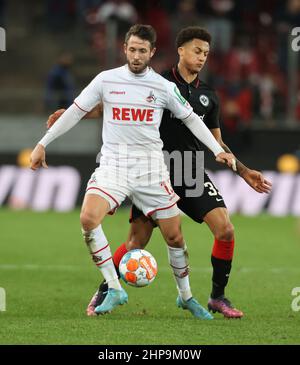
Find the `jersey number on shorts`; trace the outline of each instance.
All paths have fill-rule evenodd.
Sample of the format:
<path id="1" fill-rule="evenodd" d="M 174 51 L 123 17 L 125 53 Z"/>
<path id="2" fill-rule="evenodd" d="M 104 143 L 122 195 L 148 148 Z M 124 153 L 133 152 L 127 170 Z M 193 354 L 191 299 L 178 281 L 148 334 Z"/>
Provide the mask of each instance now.
<path id="1" fill-rule="evenodd" d="M 210 182 L 206 182 L 205 181 L 204 186 L 209 189 L 208 194 L 208 195 L 213 196 L 217 196 L 217 195 L 221 196 L 217 188 Z M 215 198 L 218 200 L 221 200 L 219 199 Z"/>

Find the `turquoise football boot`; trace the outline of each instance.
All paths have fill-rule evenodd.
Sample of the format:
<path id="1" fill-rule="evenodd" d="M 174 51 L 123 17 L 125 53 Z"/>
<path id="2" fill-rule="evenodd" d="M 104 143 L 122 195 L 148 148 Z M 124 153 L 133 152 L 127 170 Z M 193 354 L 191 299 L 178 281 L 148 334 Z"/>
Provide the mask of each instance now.
<path id="1" fill-rule="evenodd" d="M 122 305 L 128 302 L 128 296 L 124 289 L 118 290 L 112 288 L 108 288 L 107 294 L 105 298 L 101 304 L 95 308 L 95 313 L 98 314 L 102 314 L 111 312 L 113 309 L 119 305 Z"/>
<path id="2" fill-rule="evenodd" d="M 179 296 L 178 295 L 176 302 L 177 306 L 185 310 L 189 310 L 192 314 L 194 317 L 205 320 L 210 320 L 214 318 L 206 309 L 199 304 L 197 300 L 193 297 L 186 301 L 185 301 Z"/>

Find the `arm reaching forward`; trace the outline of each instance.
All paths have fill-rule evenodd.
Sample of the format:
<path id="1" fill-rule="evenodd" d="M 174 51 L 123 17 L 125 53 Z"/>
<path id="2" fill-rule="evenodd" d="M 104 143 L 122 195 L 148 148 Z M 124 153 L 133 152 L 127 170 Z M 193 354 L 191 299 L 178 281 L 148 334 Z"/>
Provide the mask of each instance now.
<path id="1" fill-rule="evenodd" d="M 196 113 L 192 112 L 188 117 L 182 120 L 183 122 L 199 140 L 207 146 L 214 154 L 217 162 L 224 163 L 226 164 L 236 172 L 236 161 L 234 155 L 231 153 L 227 153 L 216 140 L 213 135 L 201 119 Z"/>
<path id="2" fill-rule="evenodd" d="M 72 128 L 90 111 L 98 104 L 102 101 L 102 76 L 100 72 L 75 100 L 75 102 L 64 112 L 60 116 L 55 124 L 50 128 L 42 139 L 37 144 L 31 155 L 31 169 L 35 170 L 42 166 L 47 167 L 45 156 L 45 147 L 54 140 Z"/>
<path id="3" fill-rule="evenodd" d="M 35 170 L 41 167 L 47 168 L 45 156 L 45 147 L 54 140 L 61 135 L 65 133 L 77 124 L 83 117 L 87 113 L 82 110 L 78 108 L 75 104 L 72 104 L 59 118 L 55 124 L 50 128 L 42 139 L 38 143 L 33 151 L 31 155 L 31 164 L 30 168 Z"/>
<path id="4" fill-rule="evenodd" d="M 101 104 L 99 104 L 91 110 L 91 111 L 84 115 L 83 119 L 96 119 L 101 117 L 103 110 L 103 105 Z M 56 121 L 66 110 L 64 109 L 61 109 L 57 110 L 49 116 L 47 121 L 46 124 L 48 130 Z"/>

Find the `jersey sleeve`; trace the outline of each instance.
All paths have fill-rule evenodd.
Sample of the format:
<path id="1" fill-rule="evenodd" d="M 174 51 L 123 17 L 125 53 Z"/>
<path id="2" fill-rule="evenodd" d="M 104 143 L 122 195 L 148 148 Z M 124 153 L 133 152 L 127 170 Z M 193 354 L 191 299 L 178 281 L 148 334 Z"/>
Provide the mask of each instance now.
<path id="1" fill-rule="evenodd" d="M 186 99 L 182 96 L 180 92 L 175 83 L 166 80 L 167 96 L 166 109 L 168 109 L 173 113 L 176 118 L 182 120 L 188 117 L 193 111 L 193 109 Z"/>
<path id="2" fill-rule="evenodd" d="M 86 112 L 87 112 L 91 111 L 94 107 L 102 101 L 103 89 L 103 78 L 102 73 L 100 73 L 91 81 L 89 85 L 87 85 L 85 89 L 83 89 L 79 96 L 75 98 L 74 103 L 82 110 Z"/>
<path id="3" fill-rule="evenodd" d="M 220 104 L 218 96 L 214 93 L 213 95 L 212 102 L 212 107 L 208 114 L 207 114 L 205 122 L 208 128 L 211 129 L 220 128 Z"/>

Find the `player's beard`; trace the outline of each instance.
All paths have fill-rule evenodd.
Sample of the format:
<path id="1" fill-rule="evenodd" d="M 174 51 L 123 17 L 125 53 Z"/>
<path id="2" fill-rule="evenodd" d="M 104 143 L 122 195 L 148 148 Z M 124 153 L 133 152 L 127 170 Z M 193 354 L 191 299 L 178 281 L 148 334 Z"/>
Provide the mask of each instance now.
<path id="1" fill-rule="evenodd" d="M 144 72 L 144 71 L 148 66 L 150 62 L 150 60 L 143 62 L 136 63 L 136 66 L 134 61 L 130 62 L 127 58 L 127 63 L 129 68 L 132 73 L 139 74 Z"/>

